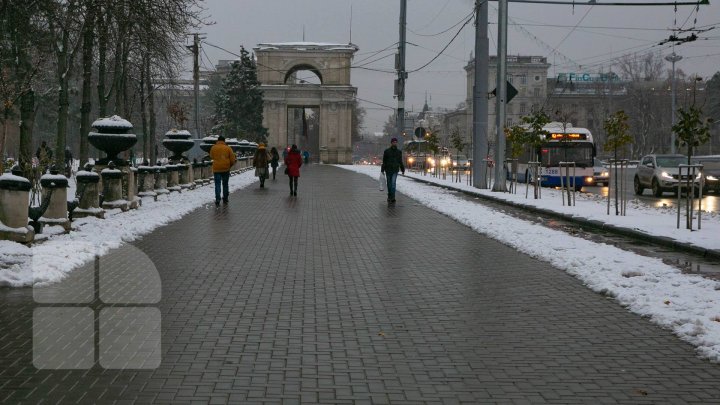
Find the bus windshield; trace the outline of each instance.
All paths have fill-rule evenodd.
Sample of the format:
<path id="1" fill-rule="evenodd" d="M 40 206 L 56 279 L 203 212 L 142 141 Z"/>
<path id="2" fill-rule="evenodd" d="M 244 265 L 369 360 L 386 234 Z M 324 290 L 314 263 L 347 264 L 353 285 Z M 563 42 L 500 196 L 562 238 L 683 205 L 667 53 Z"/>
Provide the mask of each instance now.
<path id="1" fill-rule="evenodd" d="M 558 143 L 549 143 L 542 146 L 542 165 L 548 167 L 558 167 L 560 162 L 574 162 L 577 167 L 593 167 L 593 147 L 591 143 L 556 142 Z"/>

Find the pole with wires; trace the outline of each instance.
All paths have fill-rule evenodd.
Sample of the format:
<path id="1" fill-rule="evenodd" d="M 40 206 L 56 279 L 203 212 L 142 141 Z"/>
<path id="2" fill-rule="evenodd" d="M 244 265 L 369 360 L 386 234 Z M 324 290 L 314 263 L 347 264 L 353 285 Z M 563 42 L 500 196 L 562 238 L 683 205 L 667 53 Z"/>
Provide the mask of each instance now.
<path id="1" fill-rule="evenodd" d="M 193 36 L 193 41 L 192 50 L 194 59 L 193 64 L 194 97 L 194 110 L 195 126 L 196 136 L 201 139 L 200 128 L 200 119 L 199 96 L 199 34 L 195 33 Z"/>
<path id="2" fill-rule="evenodd" d="M 398 52 L 396 62 L 397 78 L 395 82 L 395 94 L 398 100 L 396 123 L 396 128 L 397 136 L 400 137 L 403 135 L 404 127 L 404 120 L 405 110 L 404 106 L 405 94 L 405 80 L 407 76 L 405 64 L 406 40 L 406 20 L 407 0 L 400 0 L 401 10 L 400 8 L 399 27 L 399 35 Z M 402 145 L 402 142 L 398 142 L 399 146 Z"/>
<path id="3" fill-rule="evenodd" d="M 488 55 L 489 51 L 488 32 L 488 0 L 476 0 L 475 8 L 476 18 L 476 30 L 474 64 L 473 111 L 473 120 L 472 155 L 473 159 L 472 174 L 473 187 L 486 189 L 488 171 L 486 166 L 483 162 L 488 155 L 488 119 Z"/>
<path id="4" fill-rule="evenodd" d="M 498 32 L 496 80 L 496 127 L 495 158 L 496 163 L 495 168 L 494 182 L 492 191 L 506 191 L 505 171 L 503 165 L 505 154 L 505 137 L 504 132 L 506 100 L 507 95 L 506 78 L 507 33 L 508 0 L 499 0 L 498 25 Z"/>

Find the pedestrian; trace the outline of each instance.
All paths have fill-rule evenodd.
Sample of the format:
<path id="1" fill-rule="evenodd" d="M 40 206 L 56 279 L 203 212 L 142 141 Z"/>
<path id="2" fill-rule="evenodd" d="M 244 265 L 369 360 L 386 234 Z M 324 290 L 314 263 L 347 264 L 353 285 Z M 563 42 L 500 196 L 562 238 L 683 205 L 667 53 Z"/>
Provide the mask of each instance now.
<path id="1" fill-rule="evenodd" d="M 259 178 L 260 182 L 260 188 L 264 188 L 265 181 L 269 176 L 268 165 L 270 160 L 264 143 L 260 143 L 254 155 L 253 160 L 253 164 L 255 168 L 255 176 Z"/>
<path id="2" fill-rule="evenodd" d="M 309 159 L 310 153 L 308 150 L 305 150 L 302 152 L 304 163 L 307 164 L 309 163 Z"/>
<path id="3" fill-rule="evenodd" d="M 225 137 L 221 135 L 209 151 L 209 155 L 212 160 L 212 168 L 214 176 L 215 192 L 215 205 L 219 207 L 221 196 L 221 182 L 222 184 L 222 200 L 224 204 L 228 204 L 229 200 L 229 184 L 230 170 L 232 166 L 236 161 L 236 156 L 230 147 L 225 142 Z"/>
<path id="4" fill-rule="evenodd" d="M 273 180 L 277 179 L 276 178 L 276 172 L 277 168 L 279 165 L 279 154 L 276 148 L 277 147 L 272 147 L 270 152 L 271 156 L 271 163 Z"/>
<path id="5" fill-rule="evenodd" d="M 399 171 L 404 175 L 405 169 L 403 162 L 402 153 L 397 147 L 398 142 L 397 138 L 391 138 L 391 146 L 384 151 L 381 169 L 381 173 L 386 174 L 387 190 L 387 200 L 390 204 L 395 202 L 396 180 Z"/>
<path id="6" fill-rule="evenodd" d="M 284 161 L 286 166 L 285 173 L 289 176 L 290 194 L 292 196 L 297 196 L 298 181 L 300 174 L 300 168 L 303 164 L 302 159 L 300 152 L 295 144 L 293 144 L 287 156 Z"/>
<path id="7" fill-rule="evenodd" d="M 69 146 L 66 146 L 66 148 L 64 152 L 65 169 L 65 173 L 66 177 L 70 177 L 72 172 L 72 168 L 73 158 L 72 153 Z"/>
<path id="8" fill-rule="evenodd" d="M 52 162 L 52 158 L 53 154 L 51 149 L 47 145 L 46 141 L 42 141 L 41 146 L 37 149 L 36 154 L 36 158 L 38 159 L 39 165 L 41 169 L 41 173 L 44 174 Z"/>

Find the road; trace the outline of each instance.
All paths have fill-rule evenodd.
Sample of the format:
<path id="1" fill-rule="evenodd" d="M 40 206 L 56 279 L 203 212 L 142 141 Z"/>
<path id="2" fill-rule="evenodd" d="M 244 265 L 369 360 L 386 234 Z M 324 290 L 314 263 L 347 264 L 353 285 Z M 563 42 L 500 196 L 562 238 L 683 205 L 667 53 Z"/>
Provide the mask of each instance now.
<path id="1" fill-rule="evenodd" d="M 626 173 L 622 178 L 622 187 L 624 187 L 624 194 L 628 200 L 636 198 L 648 206 L 659 207 L 676 207 L 678 201 L 677 196 L 672 193 L 663 193 L 663 197 L 653 197 L 650 189 L 646 189 L 641 196 L 635 195 L 633 188 L 633 180 L 635 173 L 635 169 L 626 169 Z M 720 194 L 710 194 L 702 198 L 702 206 L 703 210 L 713 212 L 720 212 Z M 595 194 L 607 196 L 608 192 L 608 187 L 584 187 L 582 190 Z M 685 196 L 683 193 L 682 197 L 683 205 L 685 200 Z"/>

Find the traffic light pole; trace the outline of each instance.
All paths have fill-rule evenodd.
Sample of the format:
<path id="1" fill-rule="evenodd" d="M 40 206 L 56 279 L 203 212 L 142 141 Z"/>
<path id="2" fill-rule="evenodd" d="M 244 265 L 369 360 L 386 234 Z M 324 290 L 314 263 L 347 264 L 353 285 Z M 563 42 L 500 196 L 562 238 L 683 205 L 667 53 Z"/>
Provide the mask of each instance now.
<path id="1" fill-rule="evenodd" d="M 404 120 L 405 110 L 404 106 L 405 96 L 405 80 L 407 76 L 405 69 L 406 37 L 406 20 L 407 0 L 400 0 L 401 10 L 400 8 L 399 27 L 398 57 L 396 61 L 396 67 L 398 76 L 396 81 L 395 90 L 398 102 L 396 121 L 396 128 L 397 136 L 400 140 L 404 130 Z M 402 140 L 397 144 L 400 148 L 402 145 Z"/>

